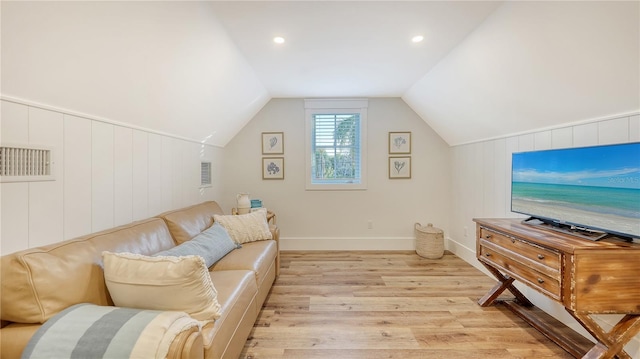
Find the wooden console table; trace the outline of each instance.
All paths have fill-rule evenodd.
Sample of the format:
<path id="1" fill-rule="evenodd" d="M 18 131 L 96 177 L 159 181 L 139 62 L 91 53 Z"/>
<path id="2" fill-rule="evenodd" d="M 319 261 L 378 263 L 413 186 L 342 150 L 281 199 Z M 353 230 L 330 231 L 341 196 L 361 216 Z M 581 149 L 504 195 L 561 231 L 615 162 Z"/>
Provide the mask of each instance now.
<path id="1" fill-rule="evenodd" d="M 515 300 L 502 302 L 541 332 L 577 358 L 631 358 L 623 349 L 624 345 L 640 332 L 640 244 L 626 242 L 616 238 L 608 238 L 596 242 L 521 223 L 520 219 L 474 219 L 477 225 L 476 257 L 500 282 L 477 302 L 482 306 L 491 306 L 505 289 L 515 295 Z M 568 312 L 597 340 L 596 344 L 589 342 L 586 347 L 565 335 L 538 318 L 532 304 L 513 284 L 515 279 L 563 305 Z M 621 314 L 625 315 L 608 333 L 590 317 L 594 314 Z"/>

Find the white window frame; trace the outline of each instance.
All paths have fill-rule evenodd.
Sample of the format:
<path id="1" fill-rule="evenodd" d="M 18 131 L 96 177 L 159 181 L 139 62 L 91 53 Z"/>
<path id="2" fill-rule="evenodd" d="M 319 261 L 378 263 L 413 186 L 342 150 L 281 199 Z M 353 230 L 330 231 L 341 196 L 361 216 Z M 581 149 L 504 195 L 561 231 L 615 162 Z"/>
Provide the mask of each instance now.
<path id="1" fill-rule="evenodd" d="M 367 190 L 367 117 L 368 99 L 305 99 L 305 132 L 306 136 L 305 147 L 306 182 L 305 187 L 306 190 Z M 328 183 L 324 184 L 312 183 L 312 173 L 313 155 L 312 150 L 313 116 L 317 114 L 346 114 L 358 113 L 360 116 L 359 124 L 360 124 L 360 183 Z"/>

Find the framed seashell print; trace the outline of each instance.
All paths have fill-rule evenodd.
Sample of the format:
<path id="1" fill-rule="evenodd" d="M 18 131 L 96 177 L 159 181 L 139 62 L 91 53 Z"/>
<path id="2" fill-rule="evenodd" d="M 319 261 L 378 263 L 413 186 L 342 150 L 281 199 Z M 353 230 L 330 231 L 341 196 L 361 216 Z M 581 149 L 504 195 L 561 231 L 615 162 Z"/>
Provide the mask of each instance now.
<path id="1" fill-rule="evenodd" d="M 411 156 L 406 156 L 404 157 L 389 157 L 389 179 L 411 179 Z"/>
<path id="2" fill-rule="evenodd" d="M 263 161 L 262 168 L 262 180 L 284 180 L 284 157 L 263 157 L 262 160 Z"/>
<path id="3" fill-rule="evenodd" d="M 283 132 L 262 132 L 262 155 L 273 154 L 284 154 L 284 146 L 283 139 L 284 141 L 284 136 Z"/>
<path id="4" fill-rule="evenodd" d="M 411 132 L 389 132 L 389 154 L 411 154 Z"/>

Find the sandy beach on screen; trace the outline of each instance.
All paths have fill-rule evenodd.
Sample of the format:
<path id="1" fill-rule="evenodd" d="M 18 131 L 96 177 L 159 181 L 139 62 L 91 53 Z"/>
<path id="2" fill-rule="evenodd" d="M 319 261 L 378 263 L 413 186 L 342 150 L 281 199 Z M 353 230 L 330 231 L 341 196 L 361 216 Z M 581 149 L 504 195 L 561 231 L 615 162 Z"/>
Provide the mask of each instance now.
<path id="1" fill-rule="evenodd" d="M 635 234 L 635 237 L 640 237 L 640 219 L 592 212 L 554 205 L 520 199 L 514 199 L 512 207 L 513 211 L 524 213 L 535 213 L 545 217 L 564 219 L 571 218 L 571 222 L 576 223 L 588 223 L 593 227 L 610 229 L 618 232 Z"/>

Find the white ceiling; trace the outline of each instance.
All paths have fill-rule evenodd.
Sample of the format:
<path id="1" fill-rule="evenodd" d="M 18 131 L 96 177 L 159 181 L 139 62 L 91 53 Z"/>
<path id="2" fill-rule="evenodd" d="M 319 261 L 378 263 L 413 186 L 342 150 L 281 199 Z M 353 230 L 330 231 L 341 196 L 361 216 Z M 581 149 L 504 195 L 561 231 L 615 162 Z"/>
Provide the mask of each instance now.
<path id="1" fill-rule="evenodd" d="M 249 2 L 213 2 L 214 13 L 225 28 L 232 41 L 236 44 L 272 97 L 400 97 L 479 25 L 501 2 L 427 1 L 403 2 L 315 2 L 311 1 L 293 2 L 273 2 L 269 1 Z M 414 35 L 423 35 L 425 40 L 417 44 L 410 41 Z M 286 41 L 279 46 L 271 40 L 276 36 L 284 37 Z"/>
<path id="2" fill-rule="evenodd" d="M 392 1 L 259 1 L 255 2 L 235 1 L 105 1 L 99 2 L 1 1 L 1 96 L 58 108 L 220 146 L 226 145 L 272 97 L 400 97 L 451 145 L 621 114 L 640 111 L 640 1 Z M 421 44 L 410 43 L 411 37 L 420 33 L 426 38 Z M 287 41 L 281 46 L 272 43 L 273 36 L 283 36 Z"/>

